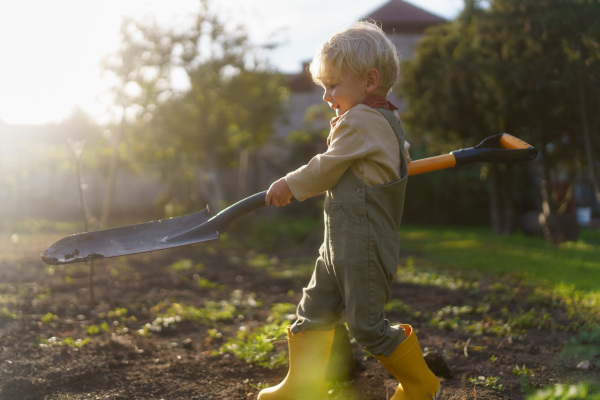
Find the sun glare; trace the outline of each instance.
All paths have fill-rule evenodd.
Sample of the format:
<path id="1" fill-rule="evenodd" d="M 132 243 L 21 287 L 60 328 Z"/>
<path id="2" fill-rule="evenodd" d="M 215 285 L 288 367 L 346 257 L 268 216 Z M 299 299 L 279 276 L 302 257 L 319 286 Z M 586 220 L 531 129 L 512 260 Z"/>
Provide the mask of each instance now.
<path id="1" fill-rule="evenodd" d="M 60 1 L 30 1 L 3 3 L 0 7 L 0 48 L 4 57 L 0 70 L 0 119 L 10 123 L 42 123 L 63 118 L 77 105 L 89 108 L 89 95 L 98 89 L 99 73 L 97 65 L 100 54 L 114 48 L 117 43 L 119 18 L 107 15 L 95 2 Z"/>
<path id="2" fill-rule="evenodd" d="M 37 124 L 58 121 L 68 116 L 76 106 L 98 121 L 107 120 L 107 105 L 102 103 L 109 82 L 103 80 L 98 64 L 103 57 L 116 51 L 119 45 L 119 28 L 123 16 L 130 16 L 138 20 L 151 14 L 161 24 L 166 22 L 177 23 L 177 18 L 199 8 L 199 0 L 179 0 L 175 2 L 160 0 L 115 0 L 93 1 L 71 0 L 20 0 L 0 2 L 0 121 L 13 124 Z M 277 0 L 263 0 L 260 4 L 243 0 L 222 0 L 212 3 L 225 20 L 245 26 L 259 43 L 278 42 L 282 46 L 271 53 L 272 62 L 284 72 L 294 72 L 302 66 L 298 57 L 310 58 L 314 49 L 326 35 L 322 30 L 338 28 L 348 24 L 348 19 L 357 18 L 371 9 L 360 0 L 352 0 L 346 6 L 345 13 L 332 22 L 326 9 L 316 14 L 315 9 L 324 6 L 315 0 L 288 3 Z M 427 0 L 427 4 L 445 5 L 463 2 L 460 0 Z M 418 3 L 426 0 L 414 0 Z"/>
<path id="3" fill-rule="evenodd" d="M 2 57 L 0 68 L 0 120 L 14 124 L 38 124 L 64 119 L 76 107 L 82 108 L 94 118 L 101 119 L 106 111 L 106 105 L 101 102 L 102 92 L 106 90 L 107 84 L 102 78 L 98 64 L 102 57 L 117 50 L 119 45 L 119 29 L 122 17 L 128 15 L 138 18 L 153 12 L 164 15 L 196 7 L 197 2 L 189 0 L 176 5 L 147 0 L 108 0 L 100 2 L 91 2 L 76 0 L 26 0 L 0 3 L 0 50 Z"/>

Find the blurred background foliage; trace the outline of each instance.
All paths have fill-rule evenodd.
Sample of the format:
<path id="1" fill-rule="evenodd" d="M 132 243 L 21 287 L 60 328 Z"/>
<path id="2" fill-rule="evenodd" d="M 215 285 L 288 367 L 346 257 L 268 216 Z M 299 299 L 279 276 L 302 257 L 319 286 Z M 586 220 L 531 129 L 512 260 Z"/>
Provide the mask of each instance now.
<path id="1" fill-rule="evenodd" d="M 541 153 L 535 162 L 524 165 L 481 165 L 411 177 L 404 219 L 411 223 L 491 225 L 496 234 L 513 234 L 526 212 L 533 212 L 541 233 L 551 242 L 561 242 L 577 235 L 573 198 L 578 185 L 589 188 L 591 206 L 600 200 L 597 175 L 600 151 L 600 26 L 600 3 L 595 0 L 466 0 L 464 9 L 457 19 L 428 29 L 415 50 L 415 58 L 403 62 L 400 82 L 396 90 L 409 104 L 402 116 L 414 160 L 477 144 L 484 137 L 505 131 L 534 145 Z M 98 206 L 88 212 L 98 227 L 121 224 L 136 213 L 124 215 L 112 206 L 118 175 L 123 173 L 152 176 L 165 185 L 152 210 L 137 210 L 147 217 L 165 217 L 198 210 L 208 204 L 213 211 L 267 187 L 272 181 L 324 149 L 330 113 L 325 104 L 307 108 L 304 128 L 283 134 L 277 132 L 286 123 L 288 93 L 287 78 L 272 68 L 265 57 L 270 48 L 251 43 L 243 27 L 229 28 L 211 9 L 209 1 L 201 0 L 192 24 L 168 29 L 151 20 L 124 20 L 121 27 L 121 47 L 103 60 L 103 72 L 115 82 L 110 92 L 115 122 L 100 126 L 78 109 L 68 119 L 33 137 L 38 144 L 21 149 L 39 164 L 34 167 L 15 154 L 4 156 L 0 186 L 4 192 L 19 191 L 18 181 L 32 178 L 40 164 L 46 173 L 75 172 L 76 163 L 67 140 L 82 142 L 81 167 L 102 176 L 105 184 L 90 195 Z M 57 187 L 54 195 L 34 201 L 29 213 L 58 204 L 67 194 Z M 318 200 L 302 209 L 277 210 L 291 216 L 319 216 Z"/>

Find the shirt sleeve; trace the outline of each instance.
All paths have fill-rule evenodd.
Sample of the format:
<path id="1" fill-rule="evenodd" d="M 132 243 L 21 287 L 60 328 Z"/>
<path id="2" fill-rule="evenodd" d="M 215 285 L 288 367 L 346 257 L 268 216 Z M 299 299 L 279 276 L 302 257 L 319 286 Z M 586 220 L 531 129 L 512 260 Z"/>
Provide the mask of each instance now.
<path id="1" fill-rule="evenodd" d="M 357 160 L 365 157 L 367 149 L 365 137 L 360 127 L 349 123 L 346 118 L 341 118 L 330 133 L 329 146 L 326 152 L 316 155 L 305 165 L 286 175 L 286 180 L 295 198 L 300 201 L 323 193 L 336 185 L 349 167 Z"/>

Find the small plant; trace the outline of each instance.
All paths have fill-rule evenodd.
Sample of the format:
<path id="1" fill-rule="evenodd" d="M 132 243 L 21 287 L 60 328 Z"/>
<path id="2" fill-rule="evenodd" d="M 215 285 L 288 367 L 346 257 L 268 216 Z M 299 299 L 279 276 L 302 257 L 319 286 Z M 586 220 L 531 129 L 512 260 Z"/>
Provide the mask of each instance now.
<path id="1" fill-rule="evenodd" d="M 541 312 L 534 308 L 533 308 L 528 311 L 520 314 L 516 316 L 512 316 L 508 318 L 509 323 L 513 328 L 524 329 L 533 328 L 537 328 L 556 329 L 557 325 L 551 316 L 547 311 L 541 311 Z"/>
<path id="2" fill-rule="evenodd" d="M 456 277 L 450 275 L 432 271 L 424 271 L 420 270 L 415 267 L 415 262 L 413 257 L 407 258 L 407 263 L 406 267 L 400 266 L 396 275 L 397 279 L 400 281 L 416 284 L 430 285 L 445 288 L 451 290 L 472 290 L 478 287 L 478 281 L 469 281 Z"/>
<path id="3" fill-rule="evenodd" d="M 95 325 L 85 326 L 85 329 L 88 336 L 97 336 L 102 334 L 107 333 L 110 331 L 110 327 L 108 323 L 104 322 L 99 325 Z"/>
<path id="4" fill-rule="evenodd" d="M 17 319 L 17 315 L 13 312 L 8 309 L 8 307 L 0 307 L 0 318 L 4 317 L 12 319 Z"/>
<path id="5" fill-rule="evenodd" d="M 498 359 L 498 357 L 494 355 L 492 355 L 489 360 L 490 360 L 490 361 L 493 365 Z"/>
<path id="6" fill-rule="evenodd" d="M 534 372 L 531 370 L 526 368 L 525 364 L 521 367 L 517 366 L 519 365 L 514 365 L 516 366 L 512 369 L 511 373 L 518 376 L 534 376 Z"/>
<path id="7" fill-rule="evenodd" d="M 258 384 L 254 384 L 248 383 L 248 384 L 251 388 L 255 390 L 260 391 L 269 387 L 271 386 L 267 383 L 265 383 L 259 382 Z"/>
<path id="8" fill-rule="evenodd" d="M 218 353 L 230 353 L 247 363 L 271 369 L 280 366 L 287 364 L 286 353 L 284 350 L 273 354 L 274 347 L 273 342 L 286 336 L 287 328 L 287 322 L 280 324 L 268 324 L 250 331 L 246 329 L 240 329 L 235 337 L 231 338 L 220 348 Z"/>
<path id="9" fill-rule="evenodd" d="M 384 311 L 387 312 L 397 312 L 406 313 L 406 314 L 410 312 L 410 309 L 405 303 L 398 299 L 392 299 L 391 301 L 387 303 L 384 307 Z"/>
<path id="10" fill-rule="evenodd" d="M 217 302 L 211 301 L 207 301 L 201 309 L 194 306 L 189 306 L 178 303 L 170 303 L 160 302 L 150 310 L 157 316 L 151 323 L 145 324 L 142 328 L 137 331 L 138 335 L 143 336 L 148 336 L 153 333 L 157 333 L 162 332 L 167 329 L 173 330 L 177 329 L 177 325 L 183 321 L 198 321 L 207 324 L 225 321 L 229 321 L 239 318 L 243 318 L 243 314 L 248 311 L 261 305 L 252 293 L 245 297 L 241 290 L 235 290 L 232 294 L 230 300 Z"/>
<path id="11" fill-rule="evenodd" d="M 222 333 L 220 332 L 216 329 L 209 329 L 208 328 L 207 333 L 211 339 L 217 339 L 222 337 Z"/>
<path id="12" fill-rule="evenodd" d="M 193 260 L 189 259 L 181 259 L 169 265 L 169 269 L 176 272 L 184 272 L 189 271 L 194 267 L 194 263 Z"/>
<path id="13" fill-rule="evenodd" d="M 58 316 L 54 314 L 50 313 L 46 313 L 41 319 L 41 321 L 43 324 L 47 324 L 57 320 L 58 318 Z"/>
<path id="14" fill-rule="evenodd" d="M 42 339 L 40 342 L 39 347 L 45 348 L 59 346 L 65 346 L 73 348 L 80 348 L 86 345 L 90 342 L 90 338 L 80 339 L 76 340 L 70 337 L 67 337 L 61 341 L 55 337 L 52 337 L 48 339 Z"/>
<path id="15" fill-rule="evenodd" d="M 226 286 L 220 285 L 219 285 L 215 282 L 213 282 L 196 274 L 194 276 L 194 280 L 195 280 L 198 287 L 201 288 L 211 290 L 215 289 L 224 290 Z"/>
<path id="16" fill-rule="evenodd" d="M 484 304 L 477 307 L 468 305 L 460 306 L 447 306 L 433 313 L 428 320 L 429 325 L 452 331 L 459 331 L 480 336 L 486 334 L 492 334 L 501 337 L 517 337 L 518 333 L 514 331 L 512 326 L 507 322 L 501 319 L 493 318 L 489 315 L 489 305 Z M 480 316 L 479 320 L 465 318 L 469 316 L 473 317 Z"/>
<path id="17" fill-rule="evenodd" d="M 116 308 L 113 310 L 109 311 L 106 315 L 109 319 L 122 319 L 127 318 L 128 312 L 127 308 L 121 307 L 123 308 Z"/>
<path id="18" fill-rule="evenodd" d="M 296 319 L 296 305 L 289 303 L 276 303 L 271 306 L 271 312 L 270 316 L 267 321 L 270 323 L 281 323 L 285 321 L 290 321 Z"/>
<path id="19" fill-rule="evenodd" d="M 498 383 L 498 382 L 500 378 L 491 376 L 492 377 L 479 376 L 476 378 L 469 378 L 468 380 L 476 386 L 482 386 L 489 387 L 495 390 L 502 391 L 504 390 L 503 385 Z"/>

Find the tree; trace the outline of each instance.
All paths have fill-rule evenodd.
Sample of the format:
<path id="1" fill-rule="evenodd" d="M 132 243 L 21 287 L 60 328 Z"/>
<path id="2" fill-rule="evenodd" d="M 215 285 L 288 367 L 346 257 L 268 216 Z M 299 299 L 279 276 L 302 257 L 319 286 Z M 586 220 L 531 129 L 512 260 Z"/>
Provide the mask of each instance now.
<path id="1" fill-rule="evenodd" d="M 228 31 L 216 15 L 210 13 L 208 1 L 199 1 L 199 10 L 189 27 L 163 28 L 152 22 L 125 21 L 123 25 L 123 47 L 114 59 L 112 70 L 119 78 L 120 98 L 126 100 L 123 115 L 133 115 L 133 121 L 128 121 L 126 139 L 131 156 L 147 165 L 159 163 L 158 169 L 171 186 L 167 199 L 176 198 L 186 208 L 200 200 L 215 207 L 226 197 L 222 191 L 223 181 L 219 177 L 223 168 L 237 167 L 244 154 L 258 149 L 271 134 L 274 119 L 281 110 L 280 104 L 285 92 L 282 88 L 281 77 L 270 70 L 268 65 L 258 57 L 257 47 L 252 45 L 242 27 Z"/>
<path id="2" fill-rule="evenodd" d="M 454 143 L 481 130 L 489 132 L 508 131 L 535 145 L 542 152 L 540 190 L 546 238 L 553 241 L 564 240 L 558 215 L 564 212 L 577 168 L 587 163 L 593 180 L 594 160 L 600 150 L 589 134 L 599 129 L 597 108 L 600 88 L 599 72 L 600 34 L 595 18 L 600 12 L 600 2 L 593 0 L 493 0 L 488 9 L 479 8 L 477 2 L 470 0 L 456 21 L 431 30 L 417 48 L 418 56 L 405 67 L 402 89 L 409 101 L 409 111 L 405 116 L 407 123 L 433 141 Z M 561 197 L 551 186 L 558 171 L 567 171 L 569 184 Z M 491 202 L 507 208 L 508 202 Z M 491 192 L 506 193 L 496 189 Z"/>
<path id="3" fill-rule="evenodd" d="M 473 1 L 467 1 L 465 8 L 460 16 L 455 22 L 430 28 L 418 46 L 415 58 L 403 65 L 403 78 L 401 84 L 401 92 L 408 97 L 410 105 L 404 116 L 404 120 L 413 132 L 419 132 L 424 141 L 423 145 L 432 153 L 444 152 L 472 145 L 475 139 L 506 131 L 506 121 L 498 111 L 499 105 L 494 95 L 496 91 L 490 61 L 483 53 L 485 45 L 479 33 L 481 20 L 486 13 Z M 509 166 L 491 166 L 490 215 L 494 231 L 499 234 L 510 234 L 514 229 L 514 206 L 505 187 L 512 185 L 512 172 Z"/>

